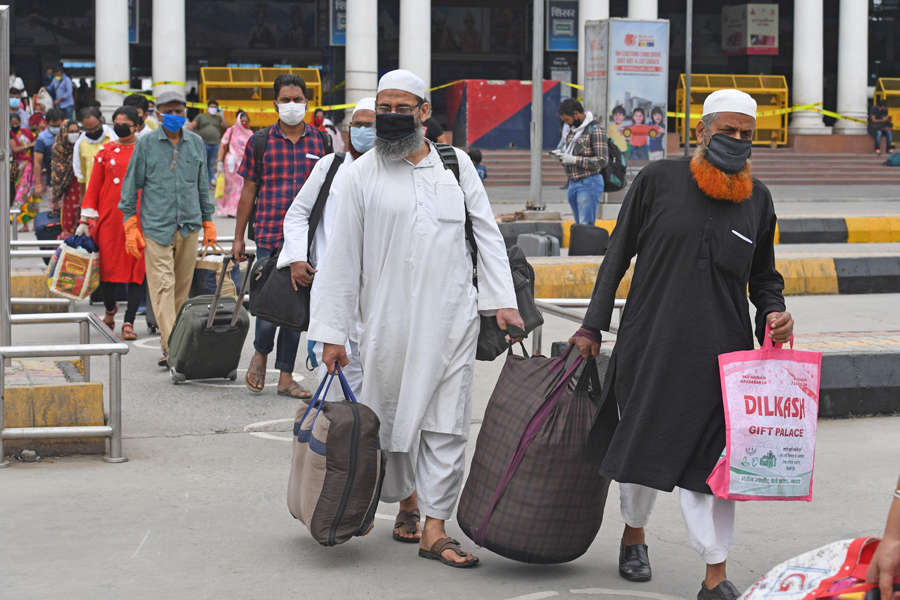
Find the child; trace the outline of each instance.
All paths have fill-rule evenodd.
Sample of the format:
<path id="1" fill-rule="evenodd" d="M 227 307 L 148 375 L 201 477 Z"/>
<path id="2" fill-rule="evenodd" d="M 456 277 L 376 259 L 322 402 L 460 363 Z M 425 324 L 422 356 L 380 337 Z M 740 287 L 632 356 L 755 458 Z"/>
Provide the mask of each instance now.
<path id="1" fill-rule="evenodd" d="M 651 115 L 652 125 L 655 129 L 651 131 L 649 143 L 649 154 L 650 160 L 658 160 L 665 157 L 665 153 L 663 143 L 665 132 L 665 124 L 664 120 L 665 116 L 661 108 L 657 106 L 651 110 Z"/>
<path id="2" fill-rule="evenodd" d="M 487 173 L 486 169 L 482 164 L 482 154 L 480 150 L 473 148 L 468 149 L 468 154 L 472 161 L 478 174 L 483 182 L 487 177 Z"/>

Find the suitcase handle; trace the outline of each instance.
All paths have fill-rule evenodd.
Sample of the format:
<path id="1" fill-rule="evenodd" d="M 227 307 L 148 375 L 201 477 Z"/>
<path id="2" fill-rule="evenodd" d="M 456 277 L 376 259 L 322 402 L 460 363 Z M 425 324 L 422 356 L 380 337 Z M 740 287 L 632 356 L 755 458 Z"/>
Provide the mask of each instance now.
<path id="1" fill-rule="evenodd" d="M 222 269 L 217 282 L 213 300 L 211 304 L 205 328 L 208 330 L 212 328 L 214 323 L 225 278 L 229 273 L 229 265 L 233 258 L 227 254 L 223 256 Z M 253 254 L 249 258 L 247 275 L 243 277 L 240 291 L 236 300 L 236 307 L 230 323 L 230 327 L 234 327 L 240 312 L 239 309 L 242 304 L 246 286 L 249 280 L 249 269 L 253 261 Z"/>

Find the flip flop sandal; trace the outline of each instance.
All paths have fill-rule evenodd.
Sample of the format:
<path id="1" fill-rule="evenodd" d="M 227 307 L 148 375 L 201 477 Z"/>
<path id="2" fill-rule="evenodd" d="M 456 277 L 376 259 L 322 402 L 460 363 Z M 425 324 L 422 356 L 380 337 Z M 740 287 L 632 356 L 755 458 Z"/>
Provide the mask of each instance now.
<path id="1" fill-rule="evenodd" d="M 421 538 L 421 532 L 417 529 L 421 519 L 419 510 L 408 511 L 400 510 L 395 521 L 392 535 L 394 540 L 404 543 L 419 543 Z M 402 527 L 405 527 L 408 534 L 419 534 L 419 537 L 405 537 L 399 534 L 396 530 Z"/>
<path id="2" fill-rule="evenodd" d="M 124 323 L 121 330 L 121 336 L 123 340 L 131 341 L 137 339 L 137 335 L 134 331 L 132 324 L 128 323 Z"/>
<path id="3" fill-rule="evenodd" d="M 106 311 L 103 320 L 104 324 L 112 330 L 114 330 L 115 326 L 115 317 L 117 313 L 117 309 L 112 311 Z"/>
<path id="4" fill-rule="evenodd" d="M 247 386 L 252 392 L 257 393 L 261 393 L 264 389 L 265 385 L 264 381 L 265 375 L 265 371 L 256 370 L 249 368 L 245 376 L 245 382 Z M 252 383 L 250 379 L 251 375 L 261 377 L 263 384 L 261 385 L 256 385 Z"/>
<path id="5" fill-rule="evenodd" d="M 473 555 L 461 549 L 461 546 L 457 540 L 447 537 L 442 537 L 433 544 L 430 550 L 420 548 L 418 553 L 420 557 L 439 561 L 448 566 L 456 568 L 470 568 L 478 565 L 479 559 Z M 451 550 L 456 553 L 458 557 L 468 557 L 471 559 L 464 562 L 457 562 L 444 558 L 441 553 L 447 550 Z"/>
<path id="6" fill-rule="evenodd" d="M 286 390 L 277 390 L 277 395 L 304 400 L 312 398 L 312 392 L 306 390 L 295 381 L 294 380 Z"/>

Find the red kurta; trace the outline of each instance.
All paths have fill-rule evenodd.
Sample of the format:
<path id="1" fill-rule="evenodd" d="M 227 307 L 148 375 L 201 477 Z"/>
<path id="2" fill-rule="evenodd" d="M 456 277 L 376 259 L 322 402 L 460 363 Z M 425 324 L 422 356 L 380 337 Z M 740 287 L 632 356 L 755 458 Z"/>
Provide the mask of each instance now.
<path id="1" fill-rule="evenodd" d="M 99 216 L 94 237 L 100 251 L 101 280 L 106 282 L 129 283 L 143 283 L 145 276 L 145 264 L 143 258 L 135 259 L 125 251 L 125 236 L 123 222 L 123 214 L 118 207 L 121 197 L 122 185 L 135 144 L 126 145 L 108 141 L 96 155 L 81 210 L 92 209 L 97 211 Z"/>

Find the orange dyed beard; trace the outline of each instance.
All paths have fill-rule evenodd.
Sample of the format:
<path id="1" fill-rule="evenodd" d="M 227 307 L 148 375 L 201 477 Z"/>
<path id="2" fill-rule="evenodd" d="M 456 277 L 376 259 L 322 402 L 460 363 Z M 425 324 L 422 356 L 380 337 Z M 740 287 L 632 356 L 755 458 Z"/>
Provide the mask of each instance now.
<path id="1" fill-rule="evenodd" d="M 740 172 L 732 174 L 725 173 L 713 166 L 705 157 L 706 151 L 704 147 L 698 146 L 691 160 L 690 165 L 691 172 L 700 189 L 707 195 L 713 198 L 739 204 L 751 196 L 753 188 L 750 160 Z"/>

